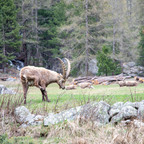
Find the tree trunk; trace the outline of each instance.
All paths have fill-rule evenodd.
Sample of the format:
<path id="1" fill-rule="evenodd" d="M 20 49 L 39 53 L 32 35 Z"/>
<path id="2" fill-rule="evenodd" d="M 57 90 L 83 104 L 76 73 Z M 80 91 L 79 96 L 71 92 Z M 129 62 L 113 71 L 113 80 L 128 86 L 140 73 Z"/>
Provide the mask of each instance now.
<path id="1" fill-rule="evenodd" d="M 85 6 L 86 10 L 85 15 L 86 27 L 86 31 L 85 44 L 85 75 L 88 75 L 88 59 L 89 55 L 88 50 L 88 0 L 85 0 Z"/>
<path id="2" fill-rule="evenodd" d="M 3 37 L 3 55 L 6 56 L 6 51 L 5 38 L 5 32 L 4 25 L 2 23 L 2 28 L 3 34 L 2 39 Z M 4 74 L 6 70 L 5 67 L 5 63 L 2 63 L 2 67 Z"/>
<path id="3" fill-rule="evenodd" d="M 22 40 L 21 51 L 24 52 L 24 65 L 28 65 L 27 58 L 27 46 L 25 42 L 26 38 L 26 33 L 25 28 L 23 28 L 22 32 L 23 36 L 22 34 Z M 25 15 L 24 12 L 24 0 L 22 0 L 22 6 L 21 10 L 22 14 L 22 26 L 24 26 L 25 19 L 24 16 Z"/>
<path id="4" fill-rule="evenodd" d="M 35 43 L 36 49 L 36 57 L 37 61 L 36 59 L 36 65 L 39 66 L 39 60 L 40 56 L 39 53 L 38 40 L 39 42 L 38 37 L 38 5 L 37 0 L 35 0 L 35 27 L 36 41 L 36 45 Z"/>
<path id="5" fill-rule="evenodd" d="M 113 2 L 112 0 L 112 5 L 113 9 L 112 7 L 113 19 L 113 55 L 115 55 L 115 48 L 116 50 L 115 45 L 115 39 L 116 35 L 115 37 L 116 31 L 116 18 L 114 14 L 115 14 L 116 6 L 116 0 L 114 0 Z"/>

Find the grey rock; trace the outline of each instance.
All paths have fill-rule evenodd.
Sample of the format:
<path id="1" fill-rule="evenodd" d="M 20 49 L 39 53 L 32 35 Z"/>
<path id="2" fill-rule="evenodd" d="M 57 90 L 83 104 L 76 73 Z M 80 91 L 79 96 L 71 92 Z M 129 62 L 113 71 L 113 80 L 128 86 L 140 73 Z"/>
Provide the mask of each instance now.
<path id="1" fill-rule="evenodd" d="M 129 62 L 127 64 L 129 67 L 133 67 L 137 64 L 134 62 Z"/>
<path id="2" fill-rule="evenodd" d="M 131 120 L 122 120 L 121 123 L 123 126 L 126 126 L 131 123 Z"/>
<path id="3" fill-rule="evenodd" d="M 91 74 L 96 75 L 98 72 L 97 60 L 95 59 L 93 59 L 89 61 L 89 70 L 88 70 Z"/>
<path id="4" fill-rule="evenodd" d="M 134 62 L 126 62 L 128 63 L 124 63 L 123 66 L 123 73 L 130 76 L 144 76 L 144 67 L 140 66 L 136 66 L 136 63 Z"/>
<path id="5" fill-rule="evenodd" d="M 144 67 L 140 66 L 138 66 L 139 71 L 144 71 Z"/>
<path id="6" fill-rule="evenodd" d="M 112 117 L 110 122 L 112 123 L 116 123 L 121 121 L 123 118 L 123 117 L 122 113 L 118 113 L 118 114 Z"/>
<path id="7" fill-rule="evenodd" d="M 110 117 L 112 117 L 116 115 L 120 112 L 120 109 L 115 108 L 111 108 L 109 112 Z"/>
<path id="8" fill-rule="evenodd" d="M 111 106 L 113 109 L 120 109 L 118 110 L 122 109 L 123 105 L 124 107 L 124 102 L 118 102 L 114 104 Z"/>
<path id="9" fill-rule="evenodd" d="M 138 108 L 139 106 L 138 102 L 128 102 L 130 101 L 126 102 L 123 106 L 123 107 L 128 106 L 132 106 L 134 108 Z"/>
<path id="10" fill-rule="evenodd" d="M 27 117 L 27 116 L 31 114 L 27 108 L 23 106 L 19 106 L 21 107 L 17 107 L 14 112 L 15 118 L 17 122 L 21 124 L 25 122 L 25 120 Z"/>
<path id="11" fill-rule="evenodd" d="M 109 123 L 109 119 L 110 117 L 108 113 L 110 109 L 110 105 L 105 102 L 101 101 L 100 102 L 96 103 L 98 102 L 92 104 L 88 104 L 83 107 L 83 109 L 80 114 L 80 118 L 86 120 L 90 120 L 94 122 L 98 122 L 104 124 L 105 124 Z"/>
<path id="12" fill-rule="evenodd" d="M 16 92 L 14 92 L 14 91 L 10 89 L 5 87 L 4 85 L 0 85 L 0 94 L 16 94 Z"/>
<path id="13" fill-rule="evenodd" d="M 138 118 L 140 119 L 144 119 L 144 104 L 141 103 L 138 109 Z"/>
<path id="14" fill-rule="evenodd" d="M 39 125 L 43 123 L 43 121 L 44 117 L 40 115 L 37 115 L 31 114 L 27 108 L 23 106 L 18 107 L 16 108 L 14 113 L 16 121 L 21 124 L 22 124 L 22 128 L 23 127 L 30 125 Z"/>
<path id="15" fill-rule="evenodd" d="M 0 94 L 4 94 L 4 92 L 6 88 L 4 85 L 0 85 Z"/>
<path id="16" fill-rule="evenodd" d="M 116 116 L 112 117 L 111 122 L 114 123 L 121 121 L 123 119 L 129 119 L 135 117 L 137 117 L 137 110 L 131 106 L 126 106 L 121 109 L 121 110 Z"/>
<path id="17" fill-rule="evenodd" d="M 128 67 L 127 63 L 123 63 L 122 67 L 125 69 L 129 69 L 129 65 Z"/>
<path id="18" fill-rule="evenodd" d="M 143 127 L 144 127 L 144 123 L 142 121 L 138 120 L 135 119 L 133 122 L 134 126 L 138 128 Z"/>
<path id="19" fill-rule="evenodd" d="M 56 124 L 65 120 L 72 120 L 76 119 L 79 114 L 79 113 L 81 109 L 81 107 L 78 107 L 74 108 L 69 109 L 71 110 L 66 110 L 61 112 L 57 114 L 51 113 L 45 118 L 44 119 L 44 126 L 47 126 L 52 124 Z"/>
<path id="20" fill-rule="evenodd" d="M 126 118 L 136 117 L 137 115 L 137 110 L 131 106 L 126 106 L 122 108 L 120 112 L 121 114 L 122 112 L 123 118 L 128 119 Z"/>
<path id="21" fill-rule="evenodd" d="M 78 118 L 80 119 L 91 120 L 96 123 L 98 123 L 105 124 L 109 122 L 109 120 L 110 116 L 109 116 L 108 112 L 110 108 L 110 107 L 111 106 L 106 103 L 102 101 L 98 103 L 96 102 L 84 105 L 85 106 L 82 106 L 70 109 L 70 110 L 63 111 L 57 114 L 51 113 L 45 118 L 44 119 L 44 126 L 47 126 L 52 124 L 56 124 L 65 120 L 74 120 Z"/>
<path id="22" fill-rule="evenodd" d="M 139 68 L 136 66 L 135 66 L 131 68 L 130 71 L 130 72 L 134 74 L 138 74 L 139 72 Z"/>
<path id="23" fill-rule="evenodd" d="M 144 100 L 140 101 L 142 102 L 139 102 L 139 107 L 142 105 L 144 105 Z"/>

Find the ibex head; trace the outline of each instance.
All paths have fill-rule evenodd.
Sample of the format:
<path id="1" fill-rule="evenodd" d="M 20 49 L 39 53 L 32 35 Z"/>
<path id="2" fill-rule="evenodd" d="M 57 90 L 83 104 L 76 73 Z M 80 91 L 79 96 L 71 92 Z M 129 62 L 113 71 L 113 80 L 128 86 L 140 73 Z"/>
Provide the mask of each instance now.
<path id="1" fill-rule="evenodd" d="M 61 63 L 63 71 L 63 75 L 59 74 L 57 84 L 58 82 L 59 87 L 63 89 L 65 89 L 65 83 L 70 73 L 71 67 L 70 62 L 66 57 L 65 60 L 67 61 L 68 67 L 67 65 L 67 69 L 66 71 L 66 67 L 63 61 L 59 58 L 58 58 Z"/>

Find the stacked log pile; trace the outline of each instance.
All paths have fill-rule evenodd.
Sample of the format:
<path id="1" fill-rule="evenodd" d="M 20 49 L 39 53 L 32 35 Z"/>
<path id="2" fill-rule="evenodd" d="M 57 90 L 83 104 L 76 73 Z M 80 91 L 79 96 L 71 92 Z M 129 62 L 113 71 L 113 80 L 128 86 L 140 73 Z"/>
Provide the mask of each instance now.
<path id="1" fill-rule="evenodd" d="M 9 78 L 7 77 L 0 77 L 0 80 L 5 81 Z"/>
<path id="2" fill-rule="evenodd" d="M 95 85 L 104 84 L 104 85 L 108 85 L 115 82 L 119 81 L 123 81 L 123 80 L 131 78 L 131 76 L 128 76 L 119 75 L 115 76 L 101 76 L 97 77 L 99 76 L 92 77 L 88 76 L 90 77 L 80 77 L 73 80 L 73 84 L 75 85 L 79 85 L 77 84 L 87 82 L 91 83 Z"/>
<path id="3" fill-rule="evenodd" d="M 135 76 L 134 79 L 139 82 L 142 83 L 144 83 L 144 77 L 139 77 Z"/>

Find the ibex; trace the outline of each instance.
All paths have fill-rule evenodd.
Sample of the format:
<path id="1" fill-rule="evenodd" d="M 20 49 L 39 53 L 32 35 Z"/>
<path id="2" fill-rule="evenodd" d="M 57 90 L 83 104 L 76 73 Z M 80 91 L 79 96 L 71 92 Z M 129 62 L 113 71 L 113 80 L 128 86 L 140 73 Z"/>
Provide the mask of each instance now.
<path id="1" fill-rule="evenodd" d="M 27 93 L 29 86 L 35 86 L 39 88 L 42 94 L 42 101 L 45 101 L 50 102 L 47 95 L 46 88 L 49 84 L 53 83 L 57 83 L 58 84 L 60 88 L 65 89 L 65 83 L 69 75 L 71 67 L 70 62 L 66 57 L 65 60 L 66 60 L 68 65 L 67 67 L 67 71 L 66 72 L 66 67 L 63 61 L 59 58 L 58 58 L 62 66 L 63 71 L 63 75 L 60 74 L 54 71 L 46 69 L 46 68 L 31 66 L 26 66 L 21 69 L 20 73 L 20 77 L 23 88 L 24 98 L 24 104 L 26 104 L 26 99 Z"/>

